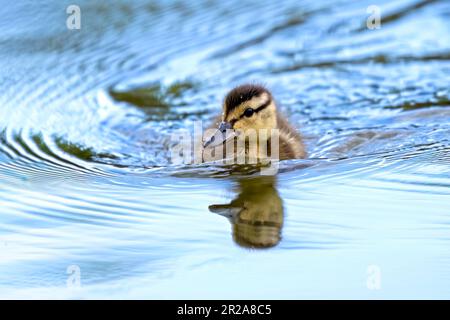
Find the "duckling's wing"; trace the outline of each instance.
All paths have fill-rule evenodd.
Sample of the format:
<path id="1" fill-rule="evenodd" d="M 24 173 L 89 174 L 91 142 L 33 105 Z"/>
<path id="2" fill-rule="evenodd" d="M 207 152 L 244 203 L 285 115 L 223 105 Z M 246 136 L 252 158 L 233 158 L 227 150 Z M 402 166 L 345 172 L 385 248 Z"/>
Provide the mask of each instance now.
<path id="1" fill-rule="evenodd" d="M 282 114 L 278 113 L 277 116 L 277 126 L 280 131 L 280 144 L 279 148 L 280 154 L 280 160 L 287 159 L 292 159 L 305 158 L 306 154 L 302 138 L 298 131 L 293 127 L 291 125 Z"/>

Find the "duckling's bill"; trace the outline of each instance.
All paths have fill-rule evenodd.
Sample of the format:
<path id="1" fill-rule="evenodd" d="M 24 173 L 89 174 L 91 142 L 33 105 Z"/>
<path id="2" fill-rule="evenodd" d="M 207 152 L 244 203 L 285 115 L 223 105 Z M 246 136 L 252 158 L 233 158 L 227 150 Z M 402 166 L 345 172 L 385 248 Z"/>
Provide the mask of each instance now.
<path id="1" fill-rule="evenodd" d="M 221 145 L 227 141 L 235 137 L 236 136 L 236 132 L 232 129 L 232 127 L 231 123 L 224 121 L 220 123 L 219 127 L 213 135 L 204 142 L 203 146 L 204 148 L 211 147 L 215 147 Z"/>

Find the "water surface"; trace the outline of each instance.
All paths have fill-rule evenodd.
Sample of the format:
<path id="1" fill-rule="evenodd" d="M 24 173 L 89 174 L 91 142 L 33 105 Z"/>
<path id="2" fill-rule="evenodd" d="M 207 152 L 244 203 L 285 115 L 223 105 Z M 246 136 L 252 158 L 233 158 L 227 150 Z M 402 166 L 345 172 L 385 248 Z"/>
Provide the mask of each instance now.
<path id="1" fill-rule="evenodd" d="M 205 1 L 173 1 L 76 1 L 81 9 L 81 30 L 66 29 L 66 8 L 71 1 L 46 1 L 45 5 L 29 1 L 6 2 L 1 6 L 0 68 L 0 298 L 450 298 L 450 35 L 450 5 L 448 1 Z M 218 114 L 223 97 L 232 86 L 246 82 L 261 82 L 271 89 L 283 112 L 304 136 L 309 159 L 284 161 L 277 177 L 261 177 L 251 172 L 208 165 L 173 166 L 170 161 L 171 134 L 181 129 L 190 129 L 198 120 L 208 124 Z M 374 4 L 381 8 L 381 29 L 366 29 L 367 7 Z M 70 285 L 73 267 L 81 272 L 81 287 Z"/>

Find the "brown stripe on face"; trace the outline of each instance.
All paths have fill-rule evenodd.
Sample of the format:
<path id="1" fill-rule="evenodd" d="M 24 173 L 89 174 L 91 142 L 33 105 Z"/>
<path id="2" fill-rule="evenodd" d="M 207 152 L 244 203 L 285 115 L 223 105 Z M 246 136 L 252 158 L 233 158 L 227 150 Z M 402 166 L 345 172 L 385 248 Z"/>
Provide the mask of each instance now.
<path id="1" fill-rule="evenodd" d="M 246 84 L 247 85 L 242 85 L 235 88 L 228 93 L 225 99 L 224 105 L 225 109 L 224 112 L 226 117 L 230 112 L 243 103 L 252 99 L 253 98 L 258 96 L 265 92 L 269 92 L 263 87 L 258 85 Z"/>
<path id="2" fill-rule="evenodd" d="M 263 110 L 267 107 L 269 106 L 272 101 L 272 100 L 270 97 L 267 101 L 255 109 L 256 114 L 257 113 Z"/>
<path id="3" fill-rule="evenodd" d="M 254 110 L 253 111 L 252 115 L 248 117 L 252 118 L 254 114 L 258 114 L 264 110 L 269 106 L 270 106 L 273 100 L 269 93 L 265 92 L 259 96 L 254 97 L 250 100 L 241 104 L 237 107 L 229 112 L 224 118 L 224 121 L 228 121 L 234 128 L 234 124 L 242 119 L 247 117 L 246 112 L 250 109 Z"/>
<path id="4" fill-rule="evenodd" d="M 269 104 L 273 101 L 269 98 L 267 101 L 255 109 L 254 110 L 255 113 L 257 113 L 263 110 L 267 107 L 269 106 Z M 241 119 L 245 117 L 245 113 L 242 113 L 239 117 L 239 119 Z M 236 120 L 234 120 L 234 122 L 238 121 Z M 233 121 L 233 120 L 231 121 L 232 123 Z"/>

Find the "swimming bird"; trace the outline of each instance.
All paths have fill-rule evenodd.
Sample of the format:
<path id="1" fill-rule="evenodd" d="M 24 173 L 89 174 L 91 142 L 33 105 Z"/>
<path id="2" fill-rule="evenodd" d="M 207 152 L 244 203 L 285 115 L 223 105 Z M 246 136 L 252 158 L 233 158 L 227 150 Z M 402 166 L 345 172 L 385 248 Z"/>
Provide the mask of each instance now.
<path id="1" fill-rule="evenodd" d="M 216 119 L 215 126 L 217 128 L 212 135 L 207 135 L 203 145 L 205 149 L 210 148 L 223 146 L 224 150 L 222 154 L 226 154 L 225 149 L 236 146 L 235 142 L 243 132 L 245 136 L 245 148 L 241 148 L 246 155 L 253 154 L 258 159 L 265 157 L 274 150 L 273 140 L 277 138 L 278 146 L 278 160 L 304 158 L 306 154 L 303 142 L 300 135 L 289 123 L 278 110 L 277 105 L 271 93 L 264 86 L 253 84 L 245 84 L 236 87 L 229 92 L 224 99 L 222 115 Z M 251 143 L 251 135 L 247 132 L 257 132 L 256 137 L 257 143 Z M 233 151 L 235 155 L 240 150 L 235 147 Z M 278 135 L 272 135 L 271 131 L 276 131 Z M 266 142 L 266 147 L 260 147 Z M 266 130 L 266 134 L 259 134 Z"/>

